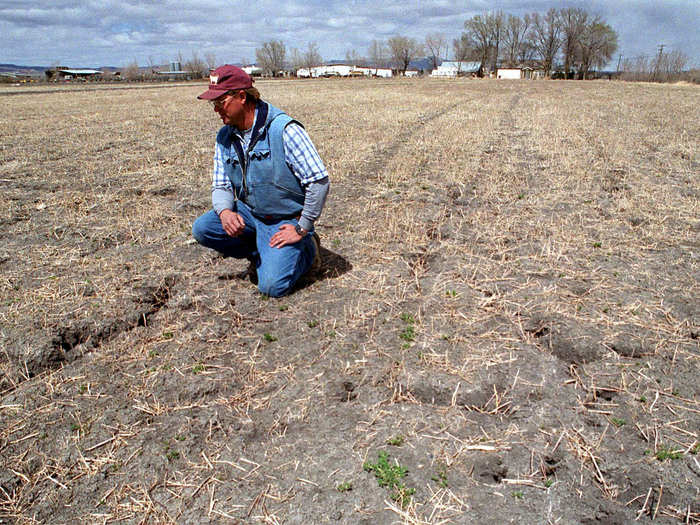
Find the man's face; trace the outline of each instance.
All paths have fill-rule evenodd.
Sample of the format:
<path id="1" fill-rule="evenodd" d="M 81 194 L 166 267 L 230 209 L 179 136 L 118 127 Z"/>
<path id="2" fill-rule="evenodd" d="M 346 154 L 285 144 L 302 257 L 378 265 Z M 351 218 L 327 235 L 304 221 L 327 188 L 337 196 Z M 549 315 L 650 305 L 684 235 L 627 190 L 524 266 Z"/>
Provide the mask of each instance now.
<path id="1" fill-rule="evenodd" d="M 241 90 L 225 94 L 212 101 L 214 110 L 220 117 L 225 125 L 232 125 L 242 130 L 245 124 L 245 114 L 244 109 L 246 96 L 244 91 Z"/>

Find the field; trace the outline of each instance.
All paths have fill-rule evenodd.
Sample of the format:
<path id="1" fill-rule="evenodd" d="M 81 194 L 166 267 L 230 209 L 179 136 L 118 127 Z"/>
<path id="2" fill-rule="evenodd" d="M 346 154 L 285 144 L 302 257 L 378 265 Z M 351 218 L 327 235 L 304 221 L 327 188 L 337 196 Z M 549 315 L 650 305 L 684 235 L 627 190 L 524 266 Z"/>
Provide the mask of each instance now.
<path id="1" fill-rule="evenodd" d="M 331 174 L 331 195 L 317 228 L 323 241 L 323 266 L 286 299 L 266 299 L 243 277 L 245 262 L 222 258 L 192 242 L 191 222 L 210 207 L 210 167 L 218 120 L 209 105 L 194 99 L 205 85 L 25 93 L 0 96 L 0 523 L 121 523 L 412 524 L 481 523 L 555 524 L 700 523 L 700 87 L 602 82 L 451 80 L 330 80 L 257 82 L 263 97 L 304 122 Z"/>

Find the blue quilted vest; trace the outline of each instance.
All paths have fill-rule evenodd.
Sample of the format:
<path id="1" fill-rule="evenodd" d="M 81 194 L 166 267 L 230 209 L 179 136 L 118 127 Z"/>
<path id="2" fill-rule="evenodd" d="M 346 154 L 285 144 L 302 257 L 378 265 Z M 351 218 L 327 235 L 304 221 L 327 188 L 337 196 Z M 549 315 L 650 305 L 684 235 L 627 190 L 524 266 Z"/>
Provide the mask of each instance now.
<path id="1" fill-rule="evenodd" d="M 301 213 L 304 202 L 304 191 L 298 179 L 287 165 L 285 158 L 283 135 L 284 127 L 294 120 L 279 109 L 260 100 L 257 106 L 257 116 L 250 143 L 247 151 L 243 151 L 230 126 L 223 126 L 217 136 L 217 140 L 223 147 L 223 161 L 225 173 L 232 184 L 236 198 L 244 202 L 256 217 L 267 220 L 282 220 L 297 216 Z"/>

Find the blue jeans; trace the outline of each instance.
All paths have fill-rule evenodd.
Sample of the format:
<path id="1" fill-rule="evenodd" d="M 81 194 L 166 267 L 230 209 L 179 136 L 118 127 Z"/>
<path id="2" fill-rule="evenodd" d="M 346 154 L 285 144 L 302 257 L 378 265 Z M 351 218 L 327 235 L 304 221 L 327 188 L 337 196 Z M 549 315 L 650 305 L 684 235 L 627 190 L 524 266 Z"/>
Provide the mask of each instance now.
<path id="1" fill-rule="evenodd" d="M 258 288 L 263 294 L 274 297 L 286 296 L 294 285 L 311 267 L 315 254 L 315 246 L 309 234 L 297 243 L 277 248 L 269 247 L 270 237 L 279 230 L 280 224 L 297 224 L 295 219 L 279 221 L 265 221 L 254 217 L 246 205 L 238 200 L 236 210 L 241 216 L 245 224 L 244 232 L 236 237 L 229 236 L 224 230 L 217 214 L 212 210 L 197 218 L 193 224 L 192 231 L 194 238 L 202 245 L 220 252 L 224 256 L 250 260 L 255 265 L 258 279 Z"/>

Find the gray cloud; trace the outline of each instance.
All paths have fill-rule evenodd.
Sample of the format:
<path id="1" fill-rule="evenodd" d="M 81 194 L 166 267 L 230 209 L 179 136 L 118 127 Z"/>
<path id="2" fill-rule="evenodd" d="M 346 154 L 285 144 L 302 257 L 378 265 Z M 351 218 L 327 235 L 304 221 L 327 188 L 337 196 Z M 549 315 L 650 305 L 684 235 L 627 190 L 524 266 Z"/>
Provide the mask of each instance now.
<path id="1" fill-rule="evenodd" d="M 282 39 L 289 48 L 305 49 L 309 42 L 317 42 L 324 59 L 342 58 L 349 48 L 363 54 L 372 39 L 385 39 L 396 34 L 411 36 L 421 40 L 429 33 L 441 32 L 450 40 L 460 35 L 465 19 L 492 8 L 519 15 L 565 5 L 551 0 L 475 0 L 465 3 L 448 0 L 388 0 L 381 4 L 364 0 L 289 0 L 260 0 L 254 3 L 229 2 L 225 7 L 217 0 L 111 0 L 78 2 L 66 0 L 36 0 L 27 8 L 20 8 L 15 1 L 0 0 L 0 62 L 47 65 L 57 62 L 73 66 L 124 65 L 134 60 L 144 65 L 151 59 L 159 63 L 171 61 L 180 52 L 186 59 L 194 52 L 215 54 L 220 62 L 236 62 L 244 58 L 254 61 L 255 51 L 265 40 Z M 573 0 L 564 4 L 583 7 L 607 21 L 619 34 L 619 53 L 627 57 L 656 53 L 658 43 L 684 51 L 696 64 L 700 59 L 700 39 L 696 24 L 700 17 L 700 3 L 695 0 L 599 0 L 581 1 Z"/>

